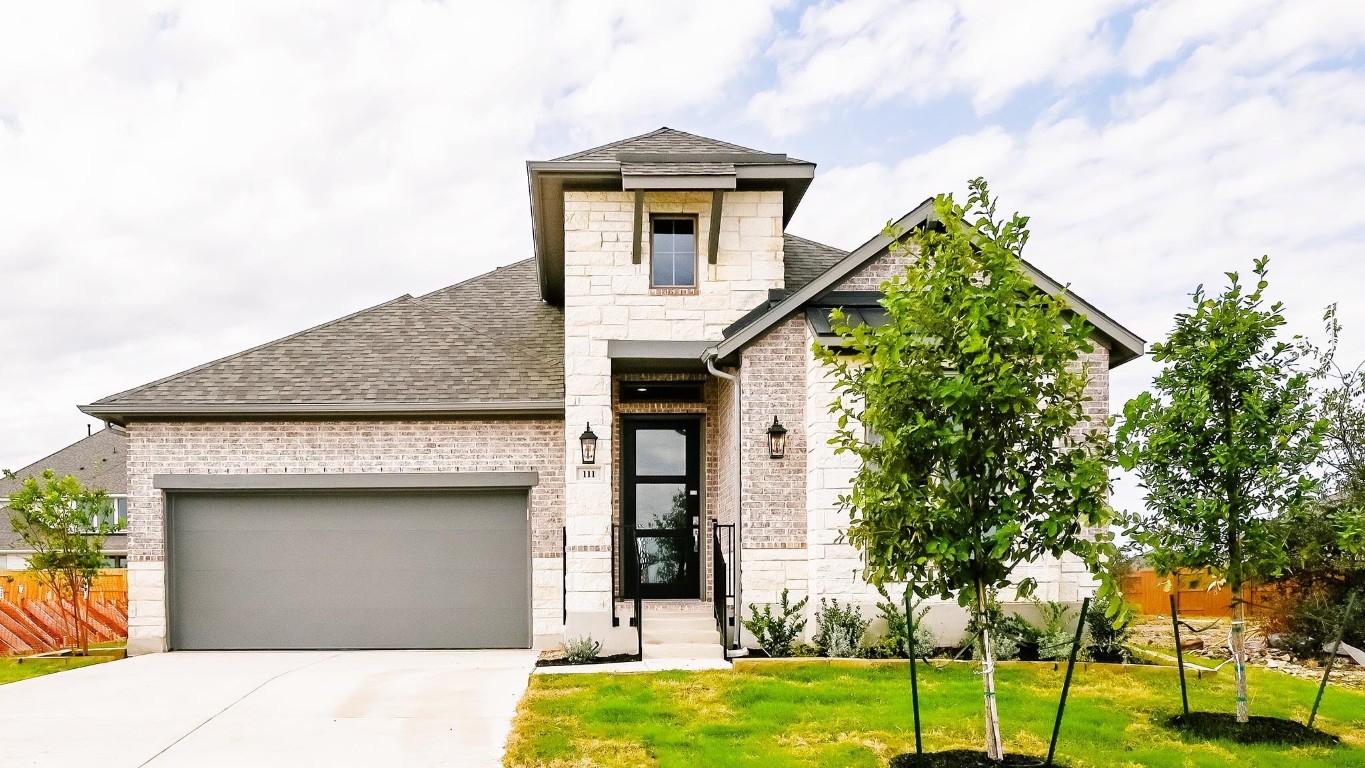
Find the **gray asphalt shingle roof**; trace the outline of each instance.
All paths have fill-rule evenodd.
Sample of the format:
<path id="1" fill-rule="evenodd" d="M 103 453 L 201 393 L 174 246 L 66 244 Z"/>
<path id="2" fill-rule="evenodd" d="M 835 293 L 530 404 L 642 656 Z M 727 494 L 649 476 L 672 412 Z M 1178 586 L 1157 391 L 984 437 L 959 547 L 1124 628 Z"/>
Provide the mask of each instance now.
<path id="1" fill-rule="evenodd" d="M 563 313 L 539 300 L 533 262 L 523 261 L 419 298 L 406 296 L 290 336 L 97 401 L 94 406 L 178 405 L 345 404 L 356 405 L 438 403 L 451 405 L 532 401 L 563 401 Z"/>
<path id="2" fill-rule="evenodd" d="M 765 152 L 689 133 L 666 127 L 662 127 L 648 133 L 559 157 L 554 161 L 584 161 L 588 162 L 615 161 L 623 154 L 639 153 L 690 154 L 744 153 L 765 156 Z M 788 163 L 803 164 L 804 161 L 789 158 Z"/>
<path id="3" fill-rule="evenodd" d="M 784 276 L 785 290 L 789 293 L 796 291 L 818 277 L 848 255 L 848 252 L 787 233 L 784 237 Z"/>

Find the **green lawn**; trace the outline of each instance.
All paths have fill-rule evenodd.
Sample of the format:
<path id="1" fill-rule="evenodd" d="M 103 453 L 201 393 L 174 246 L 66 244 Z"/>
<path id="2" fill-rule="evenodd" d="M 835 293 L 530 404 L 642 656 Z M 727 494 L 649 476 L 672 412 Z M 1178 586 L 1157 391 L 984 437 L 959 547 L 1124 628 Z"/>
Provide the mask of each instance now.
<path id="1" fill-rule="evenodd" d="M 0 658 L 0 684 L 2 684 L 104 662 L 115 658 L 110 656 L 94 656 L 69 659 L 27 659 L 21 663 L 16 658 Z"/>
<path id="2" fill-rule="evenodd" d="M 504 764 L 517 767 L 622 766 L 777 768 L 784 766 L 885 766 L 893 755 L 914 750 L 908 675 L 905 667 L 858 668 L 807 666 L 736 672 L 721 671 L 618 675 L 535 675 L 520 707 Z M 1167 768 L 1307 766 L 1365 768 L 1365 694 L 1333 687 L 1328 690 L 1318 717 L 1318 727 L 1343 738 L 1342 746 L 1302 748 L 1238 745 L 1231 742 L 1189 742 L 1158 724 L 1164 716 L 1180 712 L 1180 693 L 1176 675 L 1166 670 L 1136 669 L 1127 672 L 1077 668 L 1057 757 L 1074 768 L 1155 767 Z M 980 682 L 968 665 L 956 664 L 920 674 L 925 749 L 981 748 Z M 1007 750 L 1045 755 L 1063 675 L 1047 667 L 1004 667 L 999 670 L 999 702 Z M 1305 720 L 1315 692 L 1313 683 L 1255 668 L 1251 672 L 1251 713 Z M 1190 680 L 1191 709 L 1230 711 L 1233 704 L 1230 674 Z"/>

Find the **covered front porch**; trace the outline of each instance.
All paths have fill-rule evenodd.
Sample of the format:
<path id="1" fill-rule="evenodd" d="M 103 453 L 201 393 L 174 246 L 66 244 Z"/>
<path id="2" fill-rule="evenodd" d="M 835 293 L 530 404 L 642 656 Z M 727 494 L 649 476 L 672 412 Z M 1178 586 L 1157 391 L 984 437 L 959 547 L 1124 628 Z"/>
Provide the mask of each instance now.
<path id="1" fill-rule="evenodd" d="M 577 446 L 586 467 L 588 458 L 610 485 L 611 520 L 607 554 L 610 565 L 609 601 L 610 651 L 633 653 L 643 638 L 646 655 L 722 656 L 722 648 L 739 647 L 737 609 L 741 587 L 739 514 L 741 483 L 737 442 L 738 360 L 712 373 L 701 357 L 705 345 L 689 342 L 611 342 L 611 423 L 586 425 Z M 565 603 L 571 604 L 572 577 L 565 577 Z M 575 636 L 572 625 L 565 634 Z"/>

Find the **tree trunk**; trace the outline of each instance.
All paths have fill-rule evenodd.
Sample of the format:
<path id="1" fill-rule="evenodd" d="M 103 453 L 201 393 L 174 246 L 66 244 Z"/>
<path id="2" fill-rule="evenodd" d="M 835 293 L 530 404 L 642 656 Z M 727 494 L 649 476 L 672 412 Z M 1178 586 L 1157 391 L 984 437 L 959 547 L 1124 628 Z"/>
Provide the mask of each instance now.
<path id="1" fill-rule="evenodd" d="M 987 612 L 987 603 L 984 583 L 979 579 L 976 584 L 976 602 L 982 650 L 982 676 L 984 691 L 984 704 L 986 751 L 988 759 L 994 761 L 1003 761 L 1004 757 L 996 699 L 994 672 L 994 660 L 986 618 Z"/>
<path id="2" fill-rule="evenodd" d="M 1250 720 L 1247 695 L 1244 604 L 1242 598 L 1245 576 L 1242 559 L 1243 553 L 1240 532 L 1242 496 L 1241 484 L 1235 472 L 1229 468 L 1224 477 L 1224 485 L 1227 496 L 1227 542 L 1229 559 L 1225 581 L 1232 595 L 1232 620 L 1228 645 L 1234 666 L 1236 695 L 1236 719 L 1238 723 L 1246 723 Z M 1224 444 L 1229 449 L 1235 449 L 1232 406 L 1224 400 L 1221 410 L 1224 422 Z"/>
<path id="3" fill-rule="evenodd" d="M 87 583 L 83 574 L 76 576 L 75 586 L 73 593 L 77 626 L 77 634 L 78 644 L 83 655 L 89 656 L 89 620 L 88 594 L 86 590 Z"/>
<path id="4" fill-rule="evenodd" d="M 1245 607 L 1239 591 L 1233 595 L 1232 610 L 1232 619 L 1229 642 L 1229 647 L 1234 665 L 1236 696 L 1236 718 L 1238 723 L 1247 723 L 1249 719 L 1249 711 L 1247 693 L 1246 657 L 1245 646 L 1245 620 L 1244 615 Z"/>
<path id="5" fill-rule="evenodd" d="M 70 638 L 72 656 L 80 647 L 79 637 L 80 631 L 79 627 L 78 612 L 75 583 L 72 575 L 68 570 L 65 580 L 65 590 L 58 593 L 59 603 L 69 600 L 70 608 L 71 633 Z"/>

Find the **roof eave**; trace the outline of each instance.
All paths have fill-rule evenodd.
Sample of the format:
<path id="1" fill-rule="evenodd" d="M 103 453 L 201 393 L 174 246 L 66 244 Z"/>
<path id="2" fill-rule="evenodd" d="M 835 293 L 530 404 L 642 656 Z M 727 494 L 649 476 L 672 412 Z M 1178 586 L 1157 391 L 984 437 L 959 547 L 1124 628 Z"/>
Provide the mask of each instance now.
<path id="1" fill-rule="evenodd" d="M 705 356 L 727 357 L 735 353 L 810 301 L 837 284 L 891 245 L 893 239 L 884 233 L 879 233 L 833 266 L 818 278 L 808 283 L 762 314 L 757 320 L 706 351 Z M 926 222 L 933 210 L 933 202 L 930 198 L 896 222 L 892 228 L 903 233 Z"/>
<path id="2" fill-rule="evenodd" d="M 855 250 L 820 276 L 769 309 L 754 321 L 704 352 L 703 357 L 729 357 L 813 300 L 832 289 L 854 272 L 888 249 L 893 239 L 882 232 Z M 1075 311 L 1084 316 L 1110 350 L 1110 369 L 1145 355 L 1145 341 L 1032 265 L 1024 261 L 1025 272 L 1037 287 L 1053 296 L 1064 295 Z M 934 214 L 933 199 L 928 199 L 892 225 L 892 230 L 903 234 L 930 221 Z"/>
<path id="3" fill-rule="evenodd" d="M 309 418 L 328 417 L 344 418 L 405 417 L 448 418 L 509 417 L 563 417 L 563 400 L 524 400 L 520 401 L 381 403 L 131 403 L 100 403 L 78 406 L 83 413 L 122 426 L 134 421 L 169 420 L 244 420 L 289 417 Z"/>

